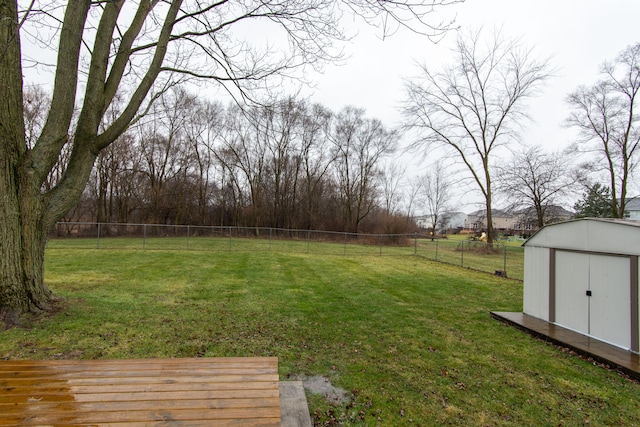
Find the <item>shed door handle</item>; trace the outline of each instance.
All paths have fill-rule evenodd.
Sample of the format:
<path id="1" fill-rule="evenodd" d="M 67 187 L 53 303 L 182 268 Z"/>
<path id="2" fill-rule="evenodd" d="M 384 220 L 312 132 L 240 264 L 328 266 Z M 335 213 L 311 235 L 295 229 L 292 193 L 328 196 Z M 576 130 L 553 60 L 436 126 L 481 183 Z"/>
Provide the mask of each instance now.
<path id="1" fill-rule="evenodd" d="M 586 295 L 590 297 L 591 295 L 592 297 L 592 292 L 591 290 L 587 290 L 586 293 Z"/>

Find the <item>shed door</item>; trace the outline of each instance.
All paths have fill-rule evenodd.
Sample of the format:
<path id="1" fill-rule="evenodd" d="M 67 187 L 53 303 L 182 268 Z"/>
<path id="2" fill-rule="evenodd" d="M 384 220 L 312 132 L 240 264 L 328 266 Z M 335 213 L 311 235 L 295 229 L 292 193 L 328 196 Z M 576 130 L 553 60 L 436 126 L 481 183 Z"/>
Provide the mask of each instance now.
<path id="1" fill-rule="evenodd" d="M 595 255 L 590 255 L 590 288 L 593 295 L 590 299 L 590 335 L 628 349 L 631 347 L 630 286 L 630 258 Z"/>
<path id="2" fill-rule="evenodd" d="M 630 304 L 630 258 L 601 255 L 556 251 L 556 323 L 573 330 L 628 349 L 631 345 Z"/>
<path id="3" fill-rule="evenodd" d="M 565 327 L 584 334 L 589 334 L 589 301 L 584 292 L 589 289 L 589 255 L 580 253 L 556 251 L 556 296 L 555 318 L 556 323 Z"/>

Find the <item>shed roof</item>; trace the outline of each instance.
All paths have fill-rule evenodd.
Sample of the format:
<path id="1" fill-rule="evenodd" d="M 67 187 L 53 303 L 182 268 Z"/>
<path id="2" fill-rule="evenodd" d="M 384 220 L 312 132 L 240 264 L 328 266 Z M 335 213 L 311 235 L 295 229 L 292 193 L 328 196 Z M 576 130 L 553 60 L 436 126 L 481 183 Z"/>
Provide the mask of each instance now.
<path id="1" fill-rule="evenodd" d="M 546 225 L 525 242 L 523 246 L 530 246 L 604 253 L 631 255 L 640 255 L 640 222 L 620 219 L 594 218 L 582 218 Z"/>

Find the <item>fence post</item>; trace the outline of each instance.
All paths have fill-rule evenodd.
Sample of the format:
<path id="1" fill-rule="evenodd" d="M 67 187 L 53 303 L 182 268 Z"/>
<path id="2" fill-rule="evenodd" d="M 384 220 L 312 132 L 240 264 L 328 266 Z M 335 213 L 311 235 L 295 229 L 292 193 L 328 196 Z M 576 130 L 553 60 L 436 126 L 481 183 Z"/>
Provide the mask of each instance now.
<path id="1" fill-rule="evenodd" d="M 268 251 L 271 251 L 272 238 L 272 234 L 273 228 L 270 227 L 269 230 L 269 238 L 268 247 Z"/>
<path id="2" fill-rule="evenodd" d="M 417 254 L 417 232 L 414 232 L 414 256 L 418 255 Z"/>
<path id="3" fill-rule="evenodd" d="M 379 235 L 379 255 L 381 258 L 382 254 L 382 235 Z"/>
<path id="4" fill-rule="evenodd" d="M 504 270 L 504 275 L 507 276 L 507 252 L 506 245 L 503 246 L 504 254 L 504 265 L 503 272 Z"/>
<path id="5" fill-rule="evenodd" d="M 310 253 L 310 246 L 311 234 L 311 230 L 308 230 L 307 233 L 308 233 L 307 246 L 307 253 Z"/>
<path id="6" fill-rule="evenodd" d="M 100 249 L 100 239 L 101 225 L 98 221 L 97 234 L 97 249 Z"/>
<path id="7" fill-rule="evenodd" d="M 146 236 L 147 226 L 145 223 L 143 226 L 143 250 L 145 250 L 146 246 Z"/>
<path id="8" fill-rule="evenodd" d="M 189 250 L 189 243 L 190 231 L 190 227 L 191 226 L 187 225 L 187 229 L 186 244 L 186 249 Z"/>
<path id="9" fill-rule="evenodd" d="M 462 245 L 461 258 L 461 267 L 464 267 L 464 243 L 466 242 L 462 241 Z"/>
<path id="10" fill-rule="evenodd" d="M 439 239 L 436 239 L 436 244 L 435 259 L 437 262 L 438 258 L 438 253 Z"/>
<path id="11" fill-rule="evenodd" d="M 347 247 L 347 234 L 345 231 L 344 236 L 345 236 L 344 245 L 344 254 L 346 257 Z"/>

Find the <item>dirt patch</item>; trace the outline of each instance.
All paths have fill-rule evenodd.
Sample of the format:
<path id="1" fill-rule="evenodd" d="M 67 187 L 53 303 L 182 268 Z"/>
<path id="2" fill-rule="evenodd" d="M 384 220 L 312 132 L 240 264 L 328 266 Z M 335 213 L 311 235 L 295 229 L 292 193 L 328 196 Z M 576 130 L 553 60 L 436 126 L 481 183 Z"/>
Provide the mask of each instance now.
<path id="1" fill-rule="evenodd" d="M 46 309 L 23 313 L 21 317 L 19 327 L 23 329 L 32 329 L 36 323 L 43 321 L 49 320 L 62 312 L 66 311 L 72 301 L 76 302 L 81 301 L 80 299 L 70 300 L 60 297 L 55 297 L 50 301 L 49 305 Z"/>
<path id="2" fill-rule="evenodd" d="M 310 377 L 297 378 L 302 381 L 306 391 L 312 394 L 319 394 L 325 397 L 331 404 L 338 405 L 342 405 L 351 401 L 351 394 L 345 390 L 332 385 L 327 377 L 321 376 L 314 376 Z"/>

